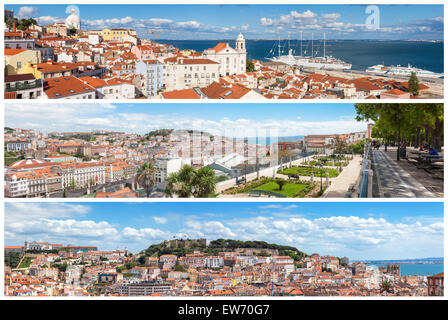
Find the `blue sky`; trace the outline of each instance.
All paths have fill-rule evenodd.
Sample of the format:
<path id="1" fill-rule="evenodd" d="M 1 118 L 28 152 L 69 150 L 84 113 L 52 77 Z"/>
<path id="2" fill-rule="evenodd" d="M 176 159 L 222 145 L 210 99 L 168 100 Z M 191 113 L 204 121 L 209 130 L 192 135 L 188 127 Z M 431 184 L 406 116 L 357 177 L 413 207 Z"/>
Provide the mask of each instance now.
<path id="1" fill-rule="evenodd" d="M 263 133 L 267 129 L 278 132 L 279 136 L 291 136 L 313 134 L 338 134 L 366 130 L 366 124 L 355 120 L 356 113 L 353 104 L 333 104 L 329 103 L 315 104 L 296 103 L 268 104 L 213 103 L 163 104 L 152 103 L 138 104 L 122 104 L 100 103 L 93 104 L 77 103 L 64 103 L 40 104 L 38 108 L 34 105 L 15 103 L 5 105 L 5 125 L 14 128 L 24 128 L 33 129 L 45 132 L 60 131 L 81 131 L 99 129 L 125 131 L 129 133 L 146 133 L 151 130 L 164 128 L 204 130 L 217 135 L 223 135 L 232 132 L 232 136 L 239 137 L 247 136 L 254 137 L 247 131 L 256 130 Z"/>
<path id="2" fill-rule="evenodd" d="M 380 29 L 376 31 L 367 30 L 364 25 L 368 14 L 365 13 L 366 5 L 274 5 L 78 5 L 83 28 L 92 29 L 106 27 L 123 27 L 136 29 L 143 38 L 144 31 L 153 28 L 165 30 L 158 38 L 167 39 L 233 39 L 240 30 L 250 39 L 275 39 L 279 36 L 286 39 L 289 32 L 297 35 L 300 30 L 305 31 L 304 38 L 310 37 L 310 32 L 314 30 L 316 39 L 325 31 L 328 39 L 443 39 L 443 5 L 380 5 Z M 65 20 L 67 5 L 31 5 L 5 5 L 5 9 L 13 9 L 18 17 L 35 17 L 43 25 Z"/>
<path id="3" fill-rule="evenodd" d="M 244 240 L 260 240 L 287 245 L 292 245 L 308 253 L 330 254 L 340 256 L 347 256 L 352 259 L 394 259 L 439 257 L 443 256 L 443 203 L 439 202 L 350 202 L 303 203 L 297 202 L 188 202 L 129 203 L 125 202 L 43 203 L 34 202 L 5 204 L 5 245 L 18 245 L 26 241 L 39 240 L 66 244 L 95 245 L 103 249 L 128 248 L 135 253 L 150 245 L 172 237 L 206 238 L 210 240 L 221 238 L 228 238 Z"/>

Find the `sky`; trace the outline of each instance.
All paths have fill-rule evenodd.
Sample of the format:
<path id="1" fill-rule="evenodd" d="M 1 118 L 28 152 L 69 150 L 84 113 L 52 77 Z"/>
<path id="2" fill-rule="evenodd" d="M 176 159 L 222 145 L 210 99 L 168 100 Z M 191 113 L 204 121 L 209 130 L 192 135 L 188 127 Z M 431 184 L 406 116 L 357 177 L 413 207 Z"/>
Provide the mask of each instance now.
<path id="1" fill-rule="evenodd" d="M 297 39 L 300 31 L 304 32 L 303 39 L 310 39 L 312 30 L 316 39 L 322 38 L 325 31 L 328 39 L 443 39 L 443 5 L 379 5 L 379 26 L 374 30 L 366 28 L 366 21 L 372 12 L 366 13 L 367 5 L 289 5 L 285 4 L 265 5 L 134 5 L 78 5 L 76 9 L 81 19 L 82 29 L 119 28 L 132 28 L 138 31 L 140 37 L 148 37 L 146 30 L 157 29 L 161 32 L 157 35 L 157 39 L 179 39 L 183 40 L 198 39 L 234 39 L 240 31 L 249 39 L 286 39 L 289 34 Z M 34 17 L 42 25 L 63 22 L 70 12 L 66 5 L 5 5 L 5 9 L 13 9 L 17 17 L 22 18 Z"/>
<path id="2" fill-rule="evenodd" d="M 205 238 L 209 240 L 224 238 L 243 240 L 259 240 L 277 244 L 294 246 L 308 254 L 317 253 L 323 255 L 348 256 L 351 260 L 412 259 L 443 256 L 443 203 L 439 202 L 294 202 L 100 202 L 67 202 L 63 203 L 21 202 L 7 202 L 5 206 L 5 245 L 23 245 L 24 241 L 44 241 L 66 245 L 95 245 L 101 250 L 108 250 L 127 247 L 130 251 L 136 253 L 155 243 L 175 238 Z"/>
<path id="3" fill-rule="evenodd" d="M 337 103 L 306 104 L 286 103 L 279 104 L 219 103 L 178 103 L 170 104 L 144 103 L 126 104 L 96 103 L 92 104 L 80 103 L 54 103 L 5 103 L 5 127 L 32 129 L 46 133 L 51 132 L 83 131 L 98 130 L 121 131 L 144 134 L 152 130 L 165 128 L 172 129 L 189 129 L 202 130 L 212 134 L 238 138 L 259 136 L 293 136 L 313 134 L 337 134 L 354 132 L 367 130 L 367 123 L 355 121 L 356 112 L 353 104 Z"/>

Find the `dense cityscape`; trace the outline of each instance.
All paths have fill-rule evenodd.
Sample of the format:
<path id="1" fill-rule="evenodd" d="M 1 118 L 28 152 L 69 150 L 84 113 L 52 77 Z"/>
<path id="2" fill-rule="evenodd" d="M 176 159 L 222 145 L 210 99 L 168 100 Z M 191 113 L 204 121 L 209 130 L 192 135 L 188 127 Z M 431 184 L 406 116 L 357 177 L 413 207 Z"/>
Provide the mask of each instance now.
<path id="1" fill-rule="evenodd" d="M 34 18 L 17 19 L 12 10 L 5 10 L 5 99 L 183 99 L 390 99 L 435 98 L 443 97 L 443 80 L 424 77 L 429 73 L 419 69 L 396 67 L 386 72 L 387 66 L 377 66 L 371 70 L 351 72 L 335 67 L 341 63 L 331 57 L 299 57 L 297 62 L 291 62 L 292 56 L 279 56 L 267 61 L 247 58 L 246 40 L 241 32 L 236 37 L 235 44 L 220 42 L 213 47 L 200 52 L 190 49 L 181 50 L 172 45 L 156 42 L 155 34 L 159 35 L 159 30 L 150 30 L 145 32 L 152 35 L 152 39 L 141 38 L 134 29 L 106 28 L 99 30 L 85 30 L 74 8 L 65 21 L 46 25 L 39 25 Z"/>
<path id="2" fill-rule="evenodd" d="M 342 134 L 311 135 L 292 141 L 283 141 L 276 137 L 262 137 L 259 142 L 213 135 L 203 131 L 162 129 L 152 131 L 144 135 L 105 131 L 44 133 L 30 129 L 5 128 L 5 197 L 85 197 L 106 198 L 113 197 L 124 198 L 177 196 L 182 197 L 236 196 L 243 197 L 248 195 L 301 197 L 322 195 L 322 183 L 327 187 L 347 168 L 358 168 L 360 156 L 364 151 L 364 140 L 370 139 L 371 124 L 365 131 Z M 179 177 L 189 170 L 193 170 L 201 177 L 209 177 L 215 181 L 204 190 L 186 194 L 178 187 L 179 182 L 192 187 L 195 181 L 181 181 Z M 286 184 L 285 189 L 280 188 L 280 195 L 272 192 L 272 182 Z M 352 177 L 342 187 L 348 189 L 349 183 L 355 183 L 359 172 L 353 169 Z"/>
<path id="3" fill-rule="evenodd" d="M 361 262 L 350 262 L 348 258 L 304 253 L 293 247 L 270 244 L 260 241 L 241 241 L 220 239 L 207 243 L 207 239 L 174 239 L 151 246 L 139 253 L 133 254 L 126 249 L 121 250 L 103 251 L 93 246 L 78 246 L 26 241 L 24 246 L 6 246 L 5 251 L 7 262 L 5 273 L 5 295 L 14 296 L 230 296 L 434 296 L 443 295 L 443 273 L 430 276 L 401 276 L 399 264 L 389 264 L 385 267 L 376 268 Z"/>

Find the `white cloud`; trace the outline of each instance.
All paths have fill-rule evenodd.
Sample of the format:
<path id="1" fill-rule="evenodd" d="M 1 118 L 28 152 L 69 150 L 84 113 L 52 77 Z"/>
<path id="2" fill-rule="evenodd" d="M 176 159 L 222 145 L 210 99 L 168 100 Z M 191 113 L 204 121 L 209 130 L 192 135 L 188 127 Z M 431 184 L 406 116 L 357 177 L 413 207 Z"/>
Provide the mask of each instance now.
<path id="1" fill-rule="evenodd" d="M 358 122 L 353 118 L 343 118 L 330 121 L 305 121 L 292 117 L 285 117 L 285 119 L 275 119 L 257 120 L 242 118 L 238 118 L 234 120 L 225 117 L 215 120 L 176 114 L 154 114 L 121 112 L 133 110 L 124 108 L 119 112 L 113 111 L 117 105 L 96 103 L 98 104 L 40 104 L 37 109 L 36 105 L 22 104 L 5 104 L 5 125 L 12 127 L 26 127 L 47 132 L 72 130 L 77 131 L 98 129 L 127 131 L 141 133 L 145 133 L 151 130 L 169 127 L 176 129 L 194 129 L 207 131 L 213 134 L 234 137 L 254 136 L 257 131 L 259 136 L 264 136 L 268 131 L 272 137 L 277 133 L 281 136 L 316 134 L 334 134 L 365 130 L 366 123 Z"/>
<path id="2" fill-rule="evenodd" d="M 329 14 L 323 14 L 322 17 L 323 19 L 330 20 L 336 20 L 340 18 L 342 16 L 338 13 L 331 13 Z"/>
<path id="3" fill-rule="evenodd" d="M 38 8 L 34 7 L 22 6 L 24 7 L 20 7 L 18 13 L 17 12 L 17 17 L 21 19 L 22 18 L 31 18 L 35 17 L 38 11 Z"/>
<path id="4" fill-rule="evenodd" d="M 273 20 L 269 18 L 264 17 L 263 16 L 260 20 L 261 25 L 264 26 L 269 26 L 273 25 Z"/>
<path id="5" fill-rule="evenodd" d="M 296 11 L 291 11 L 290 15 L 294 18 L 299 19 L 311 19 L 316 17 L 317 15 L 317 14 L 309 10 L 305 11 L 301 13 L 299 13 Z"/>
<path id="6" fill-rule="evenodd" d="M 166 224 L 168 221 L 168 219 L 164 217 L 155 217 L 157 216 L 153 217 L 154 221 L 160 224 Z"/>
<path id="7" fill-rule="evenodd" d="M 150 226 L 133 227 L 114 224 L 103 220 L 95 221 L 86 217 L 91 210 L 88 205 L 67 203 L 7 203 L 5 207 L 5 244 L 19 244 L 26 240 L 48 241 L 66 244 L 96 245 L 103 249 L 107 249 L 127 246 L 135 252 L 142 250 L 151 244 L 176 237 L 191 238 L 203 237 L 209 240 L 221 238 L 229 238 L 243 240 L 261 240 L 274 243 L 294 246 L 307 253 L 331 254 L 338 256 L 346 255 L 353 259 L 367 259 L 376 258 L 387 259 L 420 258 L 443 255 L 443 246 L 444 226 L 442 217 L 432 216 L 431 219 L 416 217 L 404 218 L 398 223 L 382 217 L 332 216 L 318 217 L 276 214 L 299 207 L 295 204 L 282 204 L 276 203 L 259 205 L 254 207 L 265 211 L 263 215 L 228 218 L 224 215 L 219 221 L 207 214 L 187 217 L 183 220 L 176 219 L 172 224 L 160 217 L 152 217 L 154 221 L 164 226 L 155 228 Z"/>

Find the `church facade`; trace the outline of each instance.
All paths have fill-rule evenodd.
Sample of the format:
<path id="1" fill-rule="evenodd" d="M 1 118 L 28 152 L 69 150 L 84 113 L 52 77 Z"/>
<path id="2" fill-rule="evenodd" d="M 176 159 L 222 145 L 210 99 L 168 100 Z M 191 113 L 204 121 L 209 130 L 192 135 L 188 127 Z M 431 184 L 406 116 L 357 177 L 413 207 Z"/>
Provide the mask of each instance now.
<path id="1" fill-rule="evenodd" d="M 219 63 L 219 72 L 220 76 L 232 75 L 246 73 L 246 46 L 244 36 L 240 33 L 236 39 L 235 48 L 233 48 L 227 43 L 218 43 L 215 47 L 207 49 L 203 53 L 204 58 L 212 60 Z"/>

